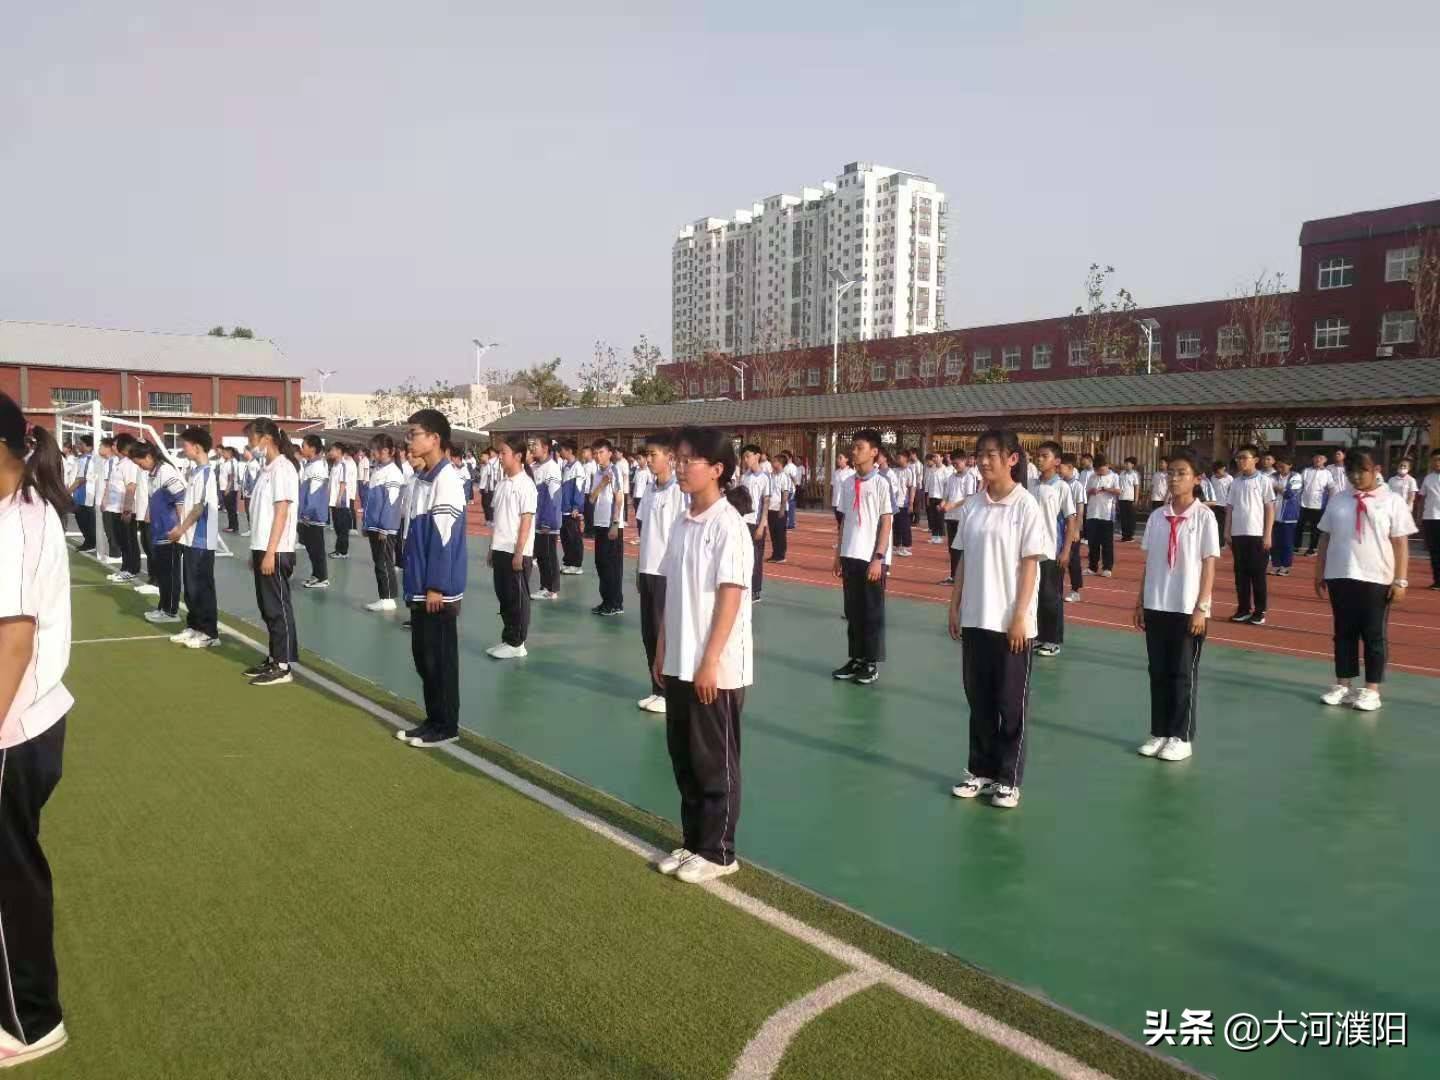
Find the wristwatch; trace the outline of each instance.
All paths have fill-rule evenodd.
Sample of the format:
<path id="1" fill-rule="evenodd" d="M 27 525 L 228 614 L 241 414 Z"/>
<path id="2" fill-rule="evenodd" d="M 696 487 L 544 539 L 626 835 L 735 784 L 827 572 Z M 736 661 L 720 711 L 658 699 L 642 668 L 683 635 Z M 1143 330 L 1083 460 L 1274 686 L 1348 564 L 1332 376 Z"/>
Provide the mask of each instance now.
<path id="1" fill-rule="evenodd" d="M 1394 587 L 1402 589 L 1408 589 L 1408 580 L 1404 579 L 1396 579 L 1391 583 Z"/>
<path id="2" fill-rule="evenodd" d="M 879 560 L 883 561 L 885 556 L 884 552 L 878 551 L 872 555 L 872 560 Z"/>
<path id="3" fill-rule="evenodd" d="M 1211 616 L 1212 606 L 1210 602 L 1201 602 L 1196 604 L 1195 612 L 1208 618 Z"/>

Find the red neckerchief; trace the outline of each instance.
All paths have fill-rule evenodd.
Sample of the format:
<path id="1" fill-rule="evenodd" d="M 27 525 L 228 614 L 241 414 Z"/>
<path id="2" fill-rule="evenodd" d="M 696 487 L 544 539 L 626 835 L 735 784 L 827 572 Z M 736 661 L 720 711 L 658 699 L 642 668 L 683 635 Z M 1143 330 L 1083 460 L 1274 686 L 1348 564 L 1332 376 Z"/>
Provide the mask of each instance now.
<path id="1" fill-rule="evenodd" d="M 1178 516 L 1174 514 L 1173 508 L 1167 504 L 1165 518 L 1169 527 L 1169 535 L 1167 549 L 1167 563 L 1169 568 L 1173 570 L 1178 550 L 1178 530 L 1188 519 L 1189 511 Z"/>
<path id="2" fill-rule="evenodd" d="M 852 508 L 858 511 L 861 506 L 861 501 L 860 496 L 862 483 L 864 478 L 857 471 L 854 477 L 854 496 Z"/>
<path id="3" fill-rule="evenodd" d="M 1356 539 L 1363 538 L 1363 525 L 1365 517 L 1369 512 L 1365 501 L 1373 496 L 1373 492 L 1363 492 L 1355 489 L 1354 493 L 1356 504 L 1355 531 Z"/>

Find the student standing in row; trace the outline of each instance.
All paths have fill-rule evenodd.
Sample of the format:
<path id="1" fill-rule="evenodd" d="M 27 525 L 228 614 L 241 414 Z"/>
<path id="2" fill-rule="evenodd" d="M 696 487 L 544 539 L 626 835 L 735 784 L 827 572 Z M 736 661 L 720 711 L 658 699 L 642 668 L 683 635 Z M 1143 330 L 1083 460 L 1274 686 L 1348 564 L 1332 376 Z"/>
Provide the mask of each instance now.
<path id="1" fill-rule="evenodd" d="M 1082 537 L 1088 520 L 1087 492 L 1078 468 L 1076 455 L 1064 452 L 1061 456 L 1060 476 L 1069 485 L 1076 510 L 1077 521 L 1081 523 Z M 1079 602 L 1082 598 L 1083 576 L 1081 545 L 1077 542 L 1071 546 L 1068 565 L 1070 591 L 1065 597 L 1065 603 Z"/>
<path id="2" fill-rule="evenodd" d="M 1071 487 L 1058 473 L 1063 451 L 1059 443 L 1047 440 L 1037 448 L 1035 462 L 1040 478 L 1032 493 L 1040 506 L 1047 539 L 1047 552 L 1039 567 L 1036 655 L 1047 657 L 1058 655 L 1064 640 L 1064 576 L 1071 549 L 1078 543 L 1079 525 Z"/>
<path id="3" fill-rule="evenodd" d="M 771 540 L 771 562 L 782 565 L 786 562 L 788 550 L 788 523 L 795 491 L 794 481 L 789 470 L 788 456 L 782 452 L 776 458 L 776 468 L 769 477 L 770 487 L 766 508 L 767 525 Z"/>
<path id="4" fill-rule="evenodd" d="M 736 872 L 735 836 L 741 807 L 740 732 L 745 693 L 753 681 L 753 649 L 748 591 L 754 548 L 740 515 L 723 494 L 736 468 L 733 444 L 723 432 L 689 427 L 677 432 L 677 460 L 681 492 L 690 498 L 689 510 L 677 518 L 659 570 L 666 580 L 664 615 L 652 671 L 664 688 L 668 747 L 681 803 L 682 845 L 657 864 L 657 870 L 687 883 L 699 884 Z"/>
<path id="5" fill-rule="evenodd" d="M 139 570 L 139 552 L 133 513 L 133 503 L 139 470 L 128 454 L 135 440 L 127 434 L 123 433 L 114 437 L 111 447 L 111 460 L 105 496 L 105 521 L 107 536 L 112 542 L 111 557 L 119 556 L 121 568 L 109 576 L 109 580 L 122 583 L 133 580 Z"/>
<path id="6" fill-rule="evenodd" d="M 349 543 L 350 533 L 354 525 L 353 502 L 356 490 L 350 485 L 349 472 L 346 466 L 347 459 L 342 444 L 332 443 L 327 454 L 330 463 L 329 488 L 332 526 L 335 534 L 335 547 L 330 553 L 330 558 L 349 559 Z"/>
<path id="7" fill-rule="evenodd" d="M 313 433 L 305 436 L 298 452 L 303 462 L 299 480 L 300 488 L 297 529 L 297 535 L 308 556 L 311 566 L 311 575 L 304 583 L 305 589 L 323 589 L 329 587 L 327 563 L 325 549 L 325 529 L 329 516 L 330 499 L 329 494 L 330 470 L 327 464 L 321 439 Z"/>
<path id="8" fill-rule="evenodd" d="M 1344 490 L 1348 485 L 1348 475 L 1346 461 L 1346 452 L 1342 450 L 1335 450 L 1331 456 L 1330 464 L 1326 467 L 1332 478 L 1332 495 Z"/>
<path id="9" fill-rule="evenodd" d="M 496 660 L 525 658 L 530 616 L 530 572 L 534 553 L 535 533 L 534 529 L 538 498 L 536 486 L 525 470 L 526 440 L 520 435 L 503 435 L 497 453 L 502 477 L 492 493 L 493 532 L 489 559 L 502 621 L 502 641 L 487 649 L 487 654 Z"/>
<path id="10" fill-rule="evenodd" d="M 242 533 L 243 536 L 250 536 L 254 527 L 255 508 L 252 503 L 253 492 L 263 467 L 261 455 L 247 449 L 240 475 L 241 483 L 241 494 L 245 502 L 246 526 Z M 353 493 L 356 489 L 352 479 L 350 489 Z M 347 450 L 347 457 L 353 469 L 353 459 L 349 459 Z"/>
<path id="11" fill-rule="evenodd" d="M 911 508 L 913 501 L 913 478 L 908 451 L 896 451 L 894 464 L 889 470 L 891 483 L 894 490 L 894 513 L 895 555 L 902 557 L 912 557 L 913 533 Z"/>
<path id="12" fill-rule="evenodd" d="M 1086 523 L 1089 540 L 1089 568 L 1092 575 L 1097 573 L 1107 578 L 1112 576 L 1114 561 L 1114 524 L 1120 487 L 1119 477 L 1112 472 L 1104 455 L 1098 454 L 1093 456 L 1094 472 L 1086 483 Z"/>
<path id="13" fill-rule="evenodd" d="M 640 709 L 654 713 L 666 713 L 665 685 L 656 672 L 655 659 L 665 611 L 667 582 L 661 568 L 676 521 L 688 510 L 689 498 L 680 485 L 676 476 L 674 438 L 668 433 L 656 433 L 646 439 L 647 461 L 653 480 L 645 493 L 643 507 L 646 524 L 641 534 L 638 559 L 637 588 L 639 595 L 642 637 L 651 684 L 651 693 L 636 703 Z"/>
<path id="14" fill-rule="evenodd" d="M 941 545 L 945 543 L 945 521 L 941 506 L 944 500 L 946 484 L 952 471 L 946 463 L 945 456 L 937 452 L 930 455 L 931 465 L 924 479 L 928 531 L 932 534 L 928 542 L 934 545 Z"/>
<path id="15" fill-rule="evenodd" d="M 742 518 L 749 530 L 754 550 L 750 596 L 752 603 L 760 602 L 762 598 L 766 538 L 769 526 L 768 506 L 772 478 L 763 469 L 764 453 L 758 445 L 750 444 L 741 448 L 741 461 L 744 470 L 739 482 L 749 492 L 752 510 Z"/>
<path id="16" fill-rule="evenodd" d="M 492 448 L 486 447 L 481 452 L 479 464 L 480 475 L 479 480 L 480 496 L 484 518 L 487 524 L 493 524 L 493 495 L 500 478 L 497 458 Z"/>
<path id="17" fill-rule="evenodd" d="M 838 534 L 843 528 L 845 514 L 842 505 L 843 492 L 847 482 L 854 476 L 854 470 L 851 466 L 848 454 L 843 451 L 836 451 L 836 467 L 832 474 L 832 508 L 836 521 Z"/>
<path id="18" fill-rule="evenodd" d="M 404 592 L 410 606 L 412 658 L 421 681 L 426 720 L 415 728 L 396 732 L 396 739 L 422 749 L 457 741 L 459 722 L 459 667 L 457 623 L 466 583 L 466 507 L 462 485 L 446 454 L 451 432 L 449 421 L 436 409 L 422 409 L 409 417 L 408 445 L 411 456 L 418 462 L 412 509 L 405 544 Z"/>
<path id="19" fill-rule="evenodd" d="M 223 509 L 226 515 L 225 531 L 234 534 L 239 534 L 238 509 L 238 462 L 233 448 L 227 446 L 220 448 L 220 460 L 215 464 L 217 487 Z"/>
<path id="20" fill-rule="evenodd" d="M 1408 506 L 1412 507 L 1412 514 L 1419 488 L 1418 483 L 1412 473 L 1412 462 L 1407 458 L 1403 458 L 1397 464 L 1396 473 L 1386 481 L 1386 486 Z"/>
<path id="21" fill-rule="evenodd" d="M 51 869 L 40 841 L 42 810 L 61 779 L 67 715 L 75 702 L 63 683 L 71 645 L 69 553 L 60 516 L 70 505 L 59 448 L 47 430 L 29 425 L 15 400 L 0 392 L 0 973 L 0 1068 L 17 1066 L 59 1050 L 67 1041 L 59 995 L 54 940 L 54 908 Z"/>
<path id="22" fill-rule="evenodd" d="M 1227 531 L 1226 527 L 1230 501 L 1230 492 L 1234 479 L 1228 474 L 1226 463 L 1217 461 L 1212 464 L 1209 474 L 1202 482 L 1202 490 L 1206 504 L 1215 516 L 1219 527 L 1222 550 L 1226 543 Z"/>
<path id="23" fill-rule="evenodd" d="M 884 626 L 885 600 L 885 578 L 892 559 L 891 536 L 894 509 L 893 491 L 878 467 L 882 441 L 878 430 L 866 428 L 855 433 L 849 457 L 857 472 L 848 481 L 843 501 L 845 517 L 833 567 L 834 575 L 842 579 L 845 617 L 847 621 L 848 662 L 832 673 L 832 678 L 870 685 L 878 680 L 878 664 L 885 659 Z"/>
<path id="24" fill-rule="evenodd" d="M 197 649 L 219 646 L 217 604 L 214 577 L 214 555 L 220 520 L 219 513 L 221 501 L 217 478 L 218 464 L 212 465 L 209 459 L 212 443 L 209 431 L 192 425 L 181 433 L 181 452 L 189 463 L 181 519 L 169 535 L 171 542 L 179 545 L 183 588 L 187 610 L 186 629 L 168 639 L 173 643 Z"/>
<path id="25" fill-rule="evenodd" d="M 591 510 L 595 562 L 601 602 L 592 609 L 593 614 L 604 616 L 618 616 L 624 612 L 623 587 L 623 528 L 626 493 L 618 468 L 613 459 L 614 449 L 607 439 L 599 439 L 591 446 L 597 468 L 594 484 L 587 497 Z"/>
<path id="26" fill-rule="evenodd" d="M 1121 533 L 1120 542 L 1125 543 L 1133 542 L 1137 522 L 1136 503 L 1139 496 L 1141 481 L 1137 466 L 1137 458 L 1127 457 L 1124 462 L 1124 466 L 1118 475 L 1119 484 L 1117 508 Z"/>
<path id="27" fill-rule="evenodd" d="M 149 622 L 162 623 L 177 622 L 182 583 L 181 554 L 169 536 L 179 521 L 185 497 L 186 485 L 178 470 L 149 442 L 140 444 L 132 456 L 139 467 L 149 475 L 148 528 L 150 535 L 150 569 L 157 586 L 158 606 L 144 615 Z"/>
<path id="28" fill-rule="evenodd" d="M 367 610 L 378 612 L 397 610 L 398 587 L 396 569 L 395 547 L 403 513 L 402 493 L 404 484 L 403 474 L 394 460 L 395 444 L 391 436 L 381 433 L 371 438 L 372 461 L 362 503 L 362 531 L 368 538 L 374 566 L 378 598 L 365 606 Z"/>
<path id="29" fill-rule="evenodd" d="M 989 793 L 993 807 L 1013 808 L 1019 805 L 1025 762 L 1025 733 L 1033 642 L 1037 633 L 1039 563 L 1055 552 L 1055 533 L 1046 530 L 1042 506 L 1026 489 L 1027 461 L 1017 437 L 1011 431 L 991 430 L 980 435 L 975 452 L 985 487 L 967 503 L 957 539 L 962 554 L 949 604 L 948 628 L 951 639 L 962 642 L 963 684 L 970 710 L 968 776 L 952 788 L 953 796 L 968 799 Z"/>
<path id="30" fill-rule="evenodd" d="M 1195 732 L 1199 685 L 1198 667 L 1211 613 L 1213 589 L 1220 549 L 1218 525 L 1211 510 L 1195 497 L 1199 466 L 1192 452 L 1183 448 L 1172 453 L 1168 463 L 1171 498 L 1165 507 L 1150 514 L 1141 542 L 1145 557 L 1133 620 L 1146 637 L 1151 700 L 1151 736 L 1137 749 L 1140 755 L 1174 762 L 1190 758 Z"/>
<path id="31" fill-rule="evenodd" d="M 1319 522 L 1325 505 L 1334 488 L 1333 476 L 1325 465 L 1325 454 L 1317 453 L 1312 456 L 1312 464 L 1304 470 L 1301 476 L 1301 515 L 1297 533 L 1296 551 L 1305 546 L 1305 536 L 1308 528 L 1310 535 L 1308 550 L 1303 551 L 1306 556 L 1316 555 L 1320 537 Z"/>
<path id="32" fill-rule="evenodd" d="M 952 470 L 946 481 L 943 498 L 939 508 L 943 516 L 946 542 L 949 550 L 949 574 L 938 583 L 944 585 L 953 585 L 960 554 L 955 542 L 965 502 L 979 490 L 979 473 L 968 465 L 968 456 L 964 451 L 956 450 L 952 456 Z"/>
<path id="33" fill-rule="evenodd" d="M 156 457 L 146 456 L 143 462 L 137 458 L 137 452 L 148 445 L 145 440 L 137 439 L 131 445 L 130 456 L 136 467 L 136 481 L 132 505 L 136 542 L 136 576 L 139 576 L 139 558 L 142 551 L 145 561 L 146 581 L 132 586 L 138 594 L 158 596 L 159 592 L 152 555 L 149 520 L 150 498 L 150 470 Z"/>
<path id="34" fill-rule="evenodd" d="M 1422 526 L 1425 544 L 1428 552 L 1432 574 L 1431 590 L 1440 591 L 1440 448 L 1432 450 L 1430 457 L 1430 468 L 1420 488 Z"/>
<path id="35" fill-rule="evenodd" d="M 1301 511 L 1300 504 L 1302 489 L 1301 477 L 1292 470 L 1288 457 L 1278 457 L 1272 482 L 1276 495 L 1276 514 L 1271 551 L 1271 564 L 1277 576 L 1290 576 L 1296 543 L 1296 534 Z"/>
<path id="36" fill-rule="evenodd" d="M 562 575 L 583 575 L 583 564 L 585 524 L 587 513 L 588 474 L 576 455 L 576 443 L 572 440 L 565 440 L 559 448 L 562 460 L 561 543 L 563 554 Z"/>
<path id="37" fill-rule="evenodd" d="M 1408 586 L 1409 537 L 1416 531 L 1410 507 L 1380 483 L 1374 450 L 1357 447 L 1342 457 L 1348 471 L 1346 487 L 1330 499 L 1319 524 L 1323 534 L 1316 566 L 1315 592 L 1322 599 L 1330 599 L 1334 623 L 1335 685 L 1321 697 L 1326 705 L 1348 705 L 1363 712 L 1381 708 L 1380 688 L 1388 659 L 1387 627 L 1390 604 L 1403 602 Z M 1353 684 L 1360 673 L 1361 643 L 1364 648 L 1365 685 L 1358 689 Z"/>
<path id="38" fill-rule="evenodd" d="M 1169 488 L 1168 470 L 1169 460 L 1167 456 L 1160 456 L 1157 469 L 1152 475 L 1150 483 L 1150 512 L 1157 510 L 1165 504 L 1168 498 Z"/>
<path id="39" fill-rule="evenodd" d="M 96 546 L 96 533 L 95 510 L 98 487 L 95 477 L 97 466 L 93 436 L 81 436 L 78 444 L 81 452 L 76 464 L 75 478 L 71 486 L 70 493 L 73 501 L 75 517 L 81 533 L 81 544 L 78 550 L 82 553 L 93 553 Z"/>
<path id="40" fill-rule="evenodd" d="M 1272 544 L 1275 509 L 1275 492 L 1272 480 L 1258 471 L 1259 455 L 1257 446 L 1246 444 L 1235 455 L 1239 471 L 1230 486 L 1224 529 L 1225 542 L 1231 546 L 1238 602 L 1237 611 L 1229 620 L 1233 623 L 1265 624 L 1268 599 L 1266 565 Z"/>
<path id="41" fill-rule="evenodd" d="M 528 446 L 531 465 L 531 476 L 537 491 L 537 503 L 535 520 L 536 532 L 534 543 L 535 559 L 539 572 L 539 590 L 531 594 L 531 599 L 546 601 L 559 600 L 560 572 L 557 542 L 562 526 L 561 508 L 563 479 L 560 465 L 553 456 L 549 438 L 534 437 L 529 440 Z"/>
<path id="42" fill-rule="evenodd" d="M 251 561 L 257 604 L 268 631 L 267 659 L 246 671 L 252 686 L 271 686 L 291 683 L 291 665 L 298 661 L 299 649 L 290 586 L 295 560 L 296 512 L 299 494 L 298 471 L 293 460 L 294 450 L 283 430 L 267 417 L 250 421 L 244 429 L 257 461 L 264 461 L 248 500 L 248 514 L 251 527 Z"/>
<path id="43" fill-rule="evenodd" d="M 634 509 L 634 515 L 636 535 L 629 541 L 633 545 L 638 545 L 643 527 L 643 515 L 644 497 L 653 479 L 644 458 L 640 455 L 634 455 L 631 463 L 629 492 L 631 505 Z"/>

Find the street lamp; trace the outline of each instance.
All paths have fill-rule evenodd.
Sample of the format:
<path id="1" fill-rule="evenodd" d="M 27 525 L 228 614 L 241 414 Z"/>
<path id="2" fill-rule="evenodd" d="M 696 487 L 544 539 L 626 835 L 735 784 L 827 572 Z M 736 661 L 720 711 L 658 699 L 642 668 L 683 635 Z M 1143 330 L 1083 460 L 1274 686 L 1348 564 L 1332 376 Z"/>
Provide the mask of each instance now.
<path id="1" fill-rule="evenodd" d="M 732 363 L 730 366 L 736 372 L 738 377 L 737 382 L 740 401 L 745 401 L 745 365 Z"/>
<path id="2" fill-rule="evenodd" d="M 315 370 L 319 376 L 320 388 L 320 392 L 323 396 L 325 392 L 325 385 L 327 379 L 337 373 L 337 369 L 326 370 L 317 368 Z"/>
<path id="3" fill-rule="evenodd" d="M 1147 374 L 1151 374 L 1155 340 L 1154 336 L 1160 325 L 1158 321 L 1152 317 L 1148 317 L 1142 320 L 1134 320 L 1135 324 L 1141 329 L 1145 336 L 1147 343 Z"/>
<path id="4" fill-rule="evenodd" d="M 853 287 L 864 281 L 864 274 L 859 274 L 852 278 L 848 278 L 838 269 L 831 267 L 827 272 L 827 277 L 833 289 L 832 320 L 832 394 L 838 394 L 839 305 L 841 297 Z M 835 469 L 837 433 L 832 428 L 830 432 L 828 452 L 828 472 L 826 480 L 826 489 L 833 505 L 834 493 L 831 489 Z"/>
<path id="5" fill-rule="evenodd" d="M 137 386 L 137 404 L 136 408 L 137 416 L 137 426 L 143 425 L 143 393 L 144 379 L 139 376 L 132 376 Z"/>
<path id="6" fill-rule="evenodd" d="M 479 384 L 482 382 L 481 375 L 481 362 L 484 355 L 490 350 L 499 345 L 495 342 L 483 343 L 477 338 L 471 339 L 476 351 L 475 358 L 476 366 L 474 383 Z"/>

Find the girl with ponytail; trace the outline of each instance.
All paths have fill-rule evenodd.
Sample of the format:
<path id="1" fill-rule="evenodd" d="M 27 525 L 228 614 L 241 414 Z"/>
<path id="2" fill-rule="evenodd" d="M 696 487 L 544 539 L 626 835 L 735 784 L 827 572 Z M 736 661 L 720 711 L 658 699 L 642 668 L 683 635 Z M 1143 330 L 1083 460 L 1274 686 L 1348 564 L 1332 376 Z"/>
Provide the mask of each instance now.
<path id="1" fill-rule="evenodd" d="M 13 1008 L 0 1011 L 0 1069 L 38 1058 L 62 1047 L 67 1037 L 62 1020 L 53 939 L 53 898 L 50 867 L 40 844 L 41 811 L 61 777 L 66 716 L 74 701 L 62 682 L 70 651 L 69 554 L 59 513 L 70 506 L 58 444 L 47 430 L 30 426 L 15 401 L 0 392 L 0 911 L 5 915 L 5 976 L 25 993 L 11 996 Z"/>

